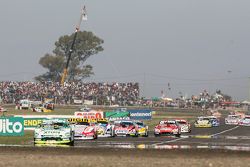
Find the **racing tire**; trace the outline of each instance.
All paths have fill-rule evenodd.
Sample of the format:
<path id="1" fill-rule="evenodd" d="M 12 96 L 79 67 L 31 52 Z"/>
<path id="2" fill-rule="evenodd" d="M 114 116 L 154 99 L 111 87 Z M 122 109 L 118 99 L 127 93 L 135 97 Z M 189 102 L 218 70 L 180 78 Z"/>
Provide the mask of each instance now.
<path id="1" fill-rule="evenodd" d="M 176 135 L 174 136 L 179 138 L 181 135 L 182 134 L 174 134 Z"/>
<path id="2" fill-rule="evenodd" d="M 74 146 L 74 140 L 69 143 L 70 146 Z"/>
<path id="3" fill-rule="evenodd" d="M 155 137 L 160 137 L 160 134 L 154 134 Z"/>
<path id="4" fill-rule="evenodd" d="M 137 131 L 133 137 L 138 137 L 139 136 L 138 133 Z"/>
<path id="5" fill-rule="evenodd" d="M 146 132 L 144 136 L 144 137 L 148 137 L 148 132 Z"/>
<path id="6" fill-rule="evenodd" d="M 95 141 L 98 137 L 98 136 L 97 133 L 93 138 Z"/>
<path id="7" fill-rule="evenodd" d="M 111 127 L 111 137 L 115 137 L 114 131 Z"/>

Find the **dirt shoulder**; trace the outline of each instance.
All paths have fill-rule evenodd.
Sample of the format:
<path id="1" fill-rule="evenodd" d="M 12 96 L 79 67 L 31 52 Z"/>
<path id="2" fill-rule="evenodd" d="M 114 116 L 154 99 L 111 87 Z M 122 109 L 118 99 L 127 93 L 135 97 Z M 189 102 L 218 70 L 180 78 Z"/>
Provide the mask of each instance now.
<path id="1" fill-rule="evenodd" d="M 25 148 L 17 147 L 1 147 L 0 158 L 0 166 L 13 166 L 26 167 L 33 166 L 31 167 L 48 166 L 61 166 L 59 167 L 70 166 L 103 167 L 107 166 L 111 167 L 134 166 L 167 166 L 171 167 L 188 166 L 202 166 L 207 167 L 218 166 L 222 167 L 239 166 L 250 166 L 250 159 L 249 152 L 219 150 L 208 150 L 204 149 L 200 150 L 157 150 L 123 149 L 104 149 L 100 148 L 96 149 L 82 148 L 67 148 L 29 147 Z"/>

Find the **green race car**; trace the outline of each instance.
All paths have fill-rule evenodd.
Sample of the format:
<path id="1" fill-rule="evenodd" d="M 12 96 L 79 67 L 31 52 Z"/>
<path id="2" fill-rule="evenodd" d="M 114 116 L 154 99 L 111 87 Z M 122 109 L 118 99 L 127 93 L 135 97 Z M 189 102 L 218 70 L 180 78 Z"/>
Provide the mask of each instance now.
<path id="1" fill-rule="evenodd" d="M 34 143 L 37 144 L 63 144 L 74 145 L 74 132 L 68 122 L 68 121 L 56 119 L 50 119 L 48 120 L 44 120 L 34 131 Z"/>

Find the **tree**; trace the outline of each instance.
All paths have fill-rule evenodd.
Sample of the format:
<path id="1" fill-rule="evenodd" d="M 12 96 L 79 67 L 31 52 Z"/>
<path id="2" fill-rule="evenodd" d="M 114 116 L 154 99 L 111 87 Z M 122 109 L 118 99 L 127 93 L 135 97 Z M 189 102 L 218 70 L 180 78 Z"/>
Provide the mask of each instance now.
<path id="1" fill-rule="evenodd" d="M 91 32 L 83 31 L 84 32 L 79 31 L 77 35 L 77 39 L 76 39 L 69 66 L 68 71 L 68 75 L 67 79 L 70 81 L 79 81 L 85 78 L 89 77 L 94 74 L 92 65 L 84 65 L 85 61 L 91 56 L 97 54 L 102 51 L 103 51 L 103 47 L 101 46 L 104 42 L 103 40 L 96 36 Z M 69 35 L 71 36 L 66 35 L 59 38 L 55 43 L 55 48 L 52 54 L 46 54 L 39 60 L 39 64 L 48 70 L 46 73 L 34 78 L 38 81 L 48 81 L 46 80 L 55 81 L 60 81 L 65 63 L 68 57 L 69 49 L 72 43 L 74 34 Z"/>

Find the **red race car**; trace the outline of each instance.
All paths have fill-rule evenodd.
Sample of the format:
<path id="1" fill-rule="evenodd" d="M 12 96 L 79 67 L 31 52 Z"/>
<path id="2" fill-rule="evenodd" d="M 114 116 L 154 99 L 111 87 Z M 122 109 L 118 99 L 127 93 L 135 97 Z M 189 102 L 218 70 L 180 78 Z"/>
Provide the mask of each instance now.
<path id="1" fill-rule="evenodd" d="M 154 130 L 154 134 L 157 138 L 157 136 L 166 135 L 173 135 L 177 137 L 180 137 L 181 133 L 181 128 L 176 120 L 163 120 L 162 122 L 161 120 L 157 126 L 156 125 Z"/>
<path id="2" fill-rule="evenodd" d="M 114 122 L 114 128 L 115 136 L 131 136 L 138 137 L 139 133 L 138 132 L 138 126 L 134 121 L 130 120 L 118 120 Z"/>

